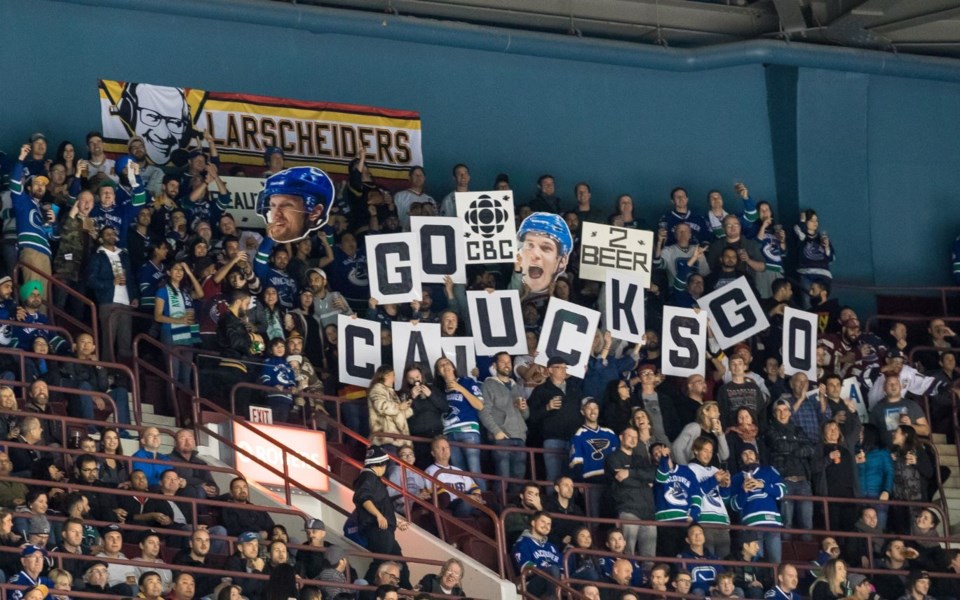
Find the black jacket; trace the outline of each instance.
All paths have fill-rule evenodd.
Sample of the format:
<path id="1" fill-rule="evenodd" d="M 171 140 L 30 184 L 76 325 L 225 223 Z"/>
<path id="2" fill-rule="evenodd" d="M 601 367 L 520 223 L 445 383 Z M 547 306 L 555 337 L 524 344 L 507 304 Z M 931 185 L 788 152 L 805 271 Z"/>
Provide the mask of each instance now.
<path id="1" fill-rule="evenodd" d="M 189 467 L 188 464 L 194 464 L 206 466 L 205 462 L 199 459 L 197 451 L 193 451 L 190 456 L 185 458 L 174 450 L 169 456 L 171 460 L 174 464 L 174 468 L 179 476 L 187 481 L 187 485 L 183 491 L 188 493 L 182 494 L 194 498 L 207 498 L 206 493 L 202 488 L 203 485 L 211 485 L 217 487 L 213 479 L 211 471 Z"/>
<path id="2" fill-rule="evenodd" d="M 205 574 L 193 573 L 196 587 L 196 597 L 200 598 L 212 593 L 221 580 L 220 576 Z M 191 567 L 212 568 L 207 562 L 201 562 L 193 559 L 189 549 L 184 549 L 174 556 L 171 564 Z"/>
<path id="3" fill-rule="evenodd" d="M 430 396 L 419 395 L 413 398 L 412 403 L 413 415 L 407 419 L 410 435 L 432 438 L 443 433 L 443 426 L 442 417 L 450 409 L 446 397 L 446 392 L 437 386 L 432 386 Z"/>
<path id="4" fill-rule="evenodd" d="M 652 485 L 655 481 L 656 475 L 656 467 L 649 458 L 645 448 L 640 447 L 629 456 L 619 449 L 608 456 L 606 460 L 605 473 L 610 489 L 612 498 L 617 514 L 625 512 L 633 513 L 641 519 L 654 520 L 655 510 Z M 629 476 L 625 479 L 618 482 L 615 477 L 617 469 L 629 469 Z"/>
<path id="5" fill-rule="evenodd" d="M 353 500 L 356 510 L 358 524 L 361 531 L 378 527 L 376 517 L 362 506 L 368 500 L 372 501 L 374 505 L 387 520 L 389 528 L 392 529 L 396 527 L 396 514 L 393 507 L 393 503 L 388 493 L 388 489 L 384 482 L 371 469 L 364 469 L 354 483 L 354 491 Z"/>
<path id="6" fill-rule="evenodd" d="M 811 479 L 813 472 L 813 459 L 816 449 L 816 443 L 809 439 L 801 428 L 790 423 L 783 425 L 774 419 L 769 422 L 765 440 L 770 457 L 771 465 L 779 471 L 782 478 L 802 476 Z"/>
<path id="7" fill-rule="evenodd" d="M 218 347 L 225 356 L 236 359 L 241 358 L 249 354 L 251 343 L 251 338 L 244 321 L 228 310 L 218 319 L 216 336 Z"/>
<path id="8" fill-rule="evenodd" d="M 228 535 L 234 536 L 238 536 L 242 533 L 250 531 L 258 532 L 263 531 L 270 532 L 274 525 L 274 521 L 268 512 L 239 508 L 247 504 L 236 503 L 237 508 L 231 507 L 224 507 L 221 512 L 222 522 L 227 531 Z"/>
<path id="9" fill-rule="evenodd" d="M 530 414 L 529 423 L 532 427 L 538 427 L 543 439 L 556 439 L 569 440 L 584 422 L 580 411 L 582 396 L 582 380 L 570 376 L 566 381 L 566 393 L 548 379 L 533 390 L 529 399 Z M 556 396 L 561 396 L 563 400 L 560 408 L 556 410 L 546 410 L 550 400 Z"/>

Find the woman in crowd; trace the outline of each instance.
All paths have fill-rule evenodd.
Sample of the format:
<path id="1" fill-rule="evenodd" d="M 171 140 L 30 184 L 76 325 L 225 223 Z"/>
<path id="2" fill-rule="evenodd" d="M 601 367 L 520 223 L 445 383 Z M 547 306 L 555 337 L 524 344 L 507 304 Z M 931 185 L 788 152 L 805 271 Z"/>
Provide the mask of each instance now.
<path id="1" fill-rule="evenodd" d="M 895 500 L 925 501 L 928 482 L 934 475 L 934 467 L 917 437 L 915 428 L 908 425 L 899 425 L 893 435 L 891 457 L 893 461 L 894 482 L 891 498 Z M 913 520 L 911 508 L 902 506 L 889 506 L 889 521 L 891 532 L 908 534 Z"/>
<path id="2" fill-rule="evenodd" d="M 202 287 L 187 264 L 183 262 L 173 264 L 167 271 L 167 283 L 156 290 L 153 320 L 161 326 L 161 341 L 168 346 L 174 346 L 184 351 L 199 345 L 199 322 L 196 315 L 196 302 L 202 300 L 204 296 Z M 173 360 L 174 378 L 183 385 L 190 386 L 192 359 L 188 358 Z"/>
<path id="3" fill-rule="evenodd" d="M 666 443 L 666 440 L 654 438 L 653 424 L 649 413 L 642 408 L 634 408 L 633 411 L 631 422 L 639 433 L 639 442 L 638 449 L 645 450 L 649 455 L 649 449 L 654 442 Z"/>
<path id="4" fill-rule="evenodd" d="M 847 580 L 847 564 L 841 559 L 835 558 L 829 560 L 823 565 L 820 576 L 817 578 L 811 587 L 809 593 L 811 600 L 838 600 L 847 597 L 848 593 Z"/>
<path id="5" fill-rule="evenodd" d="M 617 433 L 621 432 L 630 422 L 633 415 L 633 410 L 639 406 L 631 393 L 629 382 L 622 379 L 616 379 L 607 383 L 604 395 L 604 400 L 601 424 Z"/>
<path id="6" fill-rule="evenodd" d="M 58 146 L 54 163 L 62 163 L 65 167 L 66 174 L 68 181 L 68 186 L 72 181 L 73 177 L 77 174 L 77 159 L 75 147 L 70 141 L 62 141 Z"/>
<path id="7" fill-rule="evenodd" d="M 388 454 L 395 455 L 399 447 L 411 445 L 411 441 L 403 438 L 393 438 L 388 434 L 410 435 L 407 419 L 413 414 L 412 401 L 408 396 L 402 401 L 394 390 L 395 380 L 395 373 L 390 365 L 381 365 L 374 373 L 367 396 L 369 415 L 369 424 L 371 435 L 371 443 L 381 446 Z"/>
<path id="8" fill-rule="evenodd" d="M 410 435 L 426 438 L 430 440 L 443 433 L 443 415 L 447 413 L 449 408 L 445 394 L 440 393 L 427 384 L 423 373 L 419 366 L 411 365 L 406 367 L 403 377 L 404 381 L 401 390 L 412 402 L 412 415 L 407 419 Z M 418 442 L 414 446 L 417 461 L 423 468 L 431 463 L 429 442 Z"/>
<path id="9" fill-rule="evenodd" d="M 15 440 L 19 435 L 18 418 L 7 411 L 18 411 L 18 403 L 14 392 L 12 388 L 8 386 L 0 386 L 0 443 L 3 440 Z"/>
<path id="10" fill-rule="evenodd" d="M 806 298 L 812 283 L 817 280 L 832 280 L 830 265 L 835 259 L 835 254 L 827 233 L 820 229 L 819 218 L 814 210 L 810 209 L 800 213 L 800 223 L 795 226 L 794 230 L 799 242 L 799 246 L 796 251 L 798 262 L 796 271 L 800 278 L 800 284 Z"/>
<path id="11" fill-rule="evenodd" d="M 602 568 L 599 556 L 587 554 L 571 553 L 567 561 L 566 572 L 572 578 L 591 581 L 600 581 L 603 577 L 604 572 Z M 570 547 L 577 549 L 595 550 L 593 543 L 591 529 L 585 525 L 575 529 L 571 537 Z"/>
<path id="12" fill-rule="evenodd" d="M 736 424 L 728 428 L 725 436 L 729 450 L 728 470 L 732 473 L 737 473 L 741 471 L 740 454 L 747 447 L 752 447 L 757 453 L 761 464 L 766 464 L 766 445 L 763 439 L 759 434 L 759 428 L 757 424 L 756 416 L 750 408 L 742 407 L 736 411 Z"/>
<path id="13" fill-rule="evenodd" d="M 99 479 L 101 483 L 117 486 L 122 489 L 128 485 L 129 481 L 128 466 L 125 461 L 110 457 L 110 458 L 97 459 L 100 467 Z M 101 452 L 119 457 L 123 456 L 123 449 L 118 432 L 114 429 L 106 429 L 103 434 L 101 442 Z"/>
<path id="14" fill-rule="evenodd" d="M 623 194 L 617 200 L 616 209 L 610 219 L 610 223 L 616 226 L 638 229 L 640 228 L 640 220 L 634 217 L 634 207 L 633 200 L 628 194 Z"/>
<path id="15" fill-rule="evenodd" d="M 819 466 L 815 481 L 816 489 L 829 496 L 852 499 L 857 497 L 856 477 L 854 460 L 846 446 L 839 426 L 835 421 L 831 420 L 824 423 L 821 428 Z M 829 529 L 836 531 L 844 531 L 852 529 L 856 519 L 856 505 L 852 503 L 829 503 Z"/>
<path id="16" fill-rule="evenodd" d="M 695 440 L 700 437 L 704 437 L 710 440 L 716 450 L 711 459 L 710 466 L 719 468 L 722 463 L 726 463 L 730 455 L 729 448 L 721 426 L 719 405 L 715 402 L 710 401 L 704 403 L 698 408 L 696 422 L 687 424 L 673 443 L 672 450 L 674 459 L 680 464 L 687 464 L 693 459 L 693 445 Z"/>
<path id="17" fill-rule="evenodd" d="M 0 510 L 0 546 L 11 548 L 16 548 L 23 544 L 24 538 L 15 532 L 14 519 L 13 512 L 4 508 Z M 20 557 L 18 552 L 0 552 L 0 569 L 9 579 L 21 569 Z"/>
<path id="18" fill-rule="evenodd" d="M 454 363 L 444 356 L 436 361 L 434 371 L 434 393 L 444 394 L 451 409 L 444 418 L 444 434 L 450 442 L 463 442 L 471 444 L 481 444 L 478 414 L 484 407 L 480 387 L 473 378 L 458 376 Z M 480 450 L 475 448 L 464 448 L 451 444 L 451 452 L 450 461 L 452 465 L 471 473 L 482 473 L 480 458 Z M 486 489 L 485 481 L 478 478 L 477 483 L 482 490 Z"/>
<path id="19" fill-rule="evenodd" d="M 249 321 L 253 326 L 255 331 L 266 340 L 278 338 L 285 339 L 285 326 L 286 316 L 284 308 L 279 303 L 279 296 L 275 287 L 268 286 L 263 289 L 260 298 L 255 307 L 250 310 L 248 316 Z"/>

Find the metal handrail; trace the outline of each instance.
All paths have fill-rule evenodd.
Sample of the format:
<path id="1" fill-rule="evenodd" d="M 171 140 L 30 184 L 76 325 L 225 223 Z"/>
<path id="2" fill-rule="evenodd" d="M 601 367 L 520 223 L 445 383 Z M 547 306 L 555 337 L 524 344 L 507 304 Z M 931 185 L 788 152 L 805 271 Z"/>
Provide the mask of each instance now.
<path id="1" fill-rule="evenodd" d="M 165 563 L 156 563 L 133 559 L 108 558 L 90 555 L 76 554 L 58 551 L 48 551 L 51 558 L 55 560 L 58 567 L 62 568 L 64 559 L 90 563 L 99 562 L 140 567 L 142 571 L 165 569 L 194 574 L 268 581 L 270 575 L 232 571 L 221 569 Z M 377 586 L 303 578 L 299 578 L 298 582 L 303 585 L 309 585 L 323 588 L 332 587 L 347 589 L 358 592 L 375 590 Z M 346 555 L 377 560 L 397 559 L 394 556 L 351 550 Z M 102 600 L 102 594 L 70 590 L 69 596 Z M 425 594 L 429 597 L 438 599 L 449 598 L 449 595 L 403 590 L 400 594 L 411 596 Z M 409 559 L 404 556 L 404 562 L 436 566 L 443 565 L 441 561 L 422 559 Z M 0 590 L 26 589 L 28 586 L 5 583 L 1 583 Z M 15 546 L 0 546 L 0 553 L 19 553 L 22 548 Z M 292 544 L 287 544 L 288 548 L 319 550 L 315 547 Z M 219 536 L 213 536 L 215 540 Z"/>
<path id="2" fill-rule="evenodd" d="M 192 390 L 184 387 L 173 375 L 172 355 L 177 354 L 175 347 L 168 346 L 145 334 L 141 333 L 134 337 L 132 344 L 132 359 L 133 369 L 139 383 L 142 369 L 164 380 L 167 387 L 168 395 L 173 405 L 175 422 L 182 425 L 183 421 L 177 396 L 177 390 L 182 391 L 192 397 L 199 395 Z M 141 358 L 140 353 L 140 345 L 144 341 L 160 351 L 164 359 L 166 367 L 166 373 L 152 363 Z M 192 372 L 193 379 L 197 380 L 197 374 Z M 141 411 L 141 406 L 136 406 L 134 410 Z"/>
<path id="3" fill-rule="evenodd" d="M 474 449 L 478 449 L 484 451 L 497 451 L 522 452 L 528 454 L 531 478 L 537 479 L 536 461 L 535 459 L 536 455 L 541 455 L 554 454 L 566 457 L 567 453 L 559 449 L 549 449 L 530 447 L 499 446 L 492 444 L 477 444 L 448 440 L 450 446 Z M 423 437 L 378 431 L 369 433 L 371 438 L 381 436 L 397 439 L 409 440 L 409 441 L 429 444 L 433 439 Z"/>
<path id="4" fill-rule="evenodd" d="M 64 319 L 79 330 L 91 334 L 95 341 L 99 343 L 98 318 L 97 304 L 85 296 L 51 275 L 45 274 L 28 264 L 19 261 L 12 271 L 15 288 L 19 287 L 21 269 L 27 269 L 51 285 L 45 285 L 46 304 L 50 313 L 57 318 L 53 320 L 58 323 L 60 319 Z M 53 287 L 59 288 L 88 307 L 91 312 L 91 319 L 89 325 L 64 310 L 57 308 L 53 300 Z"/>
<path id="5" fill-rule="evenodd" d="M 259 464 L 275 475 L 282 477 L 286 504 L 292 505 L 291 484 L 297 482 L 292 482 L 289 475 L 288 457 L 295 457 L 304 464 L 347 486 L 352 486 L 354 482 L 344 482 L 334 473 L 293 449 L 260 431 L 244 420 L 234 418 L 234 416 L 207 399 L 196 397 L 193 402 L 194 412 L 194 419 L 197 429 L 201 427 L 199 415 L 201 407 L 227 417 L 238 425 L 246 428 L 281 450 L 283 471 L 277 469 L 211 429 L 202 429 L 205 433 L 237 452 Z M 443 514 L 437 506 L 437 491 L 439 483 L 435 481 L 433 496 L 434 504 L 431 505 L 384 479 L 386 485 L 396 490 L 407 499 L 427 507 L 432 506 L 437 519 L 445 518 L 455 522 L 461 528 L 482 540 L 485 538 L 497 550 L 500 575 L 503 576 L 503 539 L 491 539 L 481 532 L 450 515 Z M 349 516 L 349 512 L 312 489 L 296 484 L 301 492 L 314 498 L 345 516 Z M 332 447 L 328 447 L 328 452 L 356 466 L 358 463 L 351 457 Z M 491 520 L 496 531 L 497 516 L 486 507 L 477 504 L 477 509 L 486 514 Z M 231 390 L 231 395 L 235 394 L 236 389 L 243 384 L 239 384 Z M 409 506 L 405 517 L 410 521 Z M 271 390 L 268 386 L 255 386 Z"/>
<path id="6" fill-rule="evenodd" d="M 726 525 L 706 523 L 698 523 L 705 528 L 721 529 L 733 532 L 740 531 L 770 531 L 783 534 L 800 535 L 820 535 L 838 538 L 867 538 L 870 548 L 874 539 L 896 539 L 927 542 L 935 540 L 947 543 L 949 548 L 949 531 L 943 537 L 935 538 L 915 535 L 877 534 L 856 532 L 811 530 L 781 527 L 750 526 L 739 524 Z M 658 521 L 654 520 L 589 517 L 577 517 L 586 525 L 602 525 L 620 527 L 625 524 L 661 528 L 665 527 L 686 528 L 692 524 L 685 521 Z M 499 527 L 504 535 L 506 534 L 505 525 L 506 517 L 515 513 L 532 515 L 534 511 L 517 507 L 510 507 L 501 511 Z M 566 514 L 548 513 L 552 518 L 559 519 L 569 518 Z M 813 500 L 812 496 L 791 497 L 787 499 L 804 500 Z M 635 559 L 647 560 L 651 557 L 631 555 Z M 869 565 L 873 566 L 872 552 L 868 557 Z M 511 563 L 511 578 L 514 576 Z M 844 499 L 854 502 L 858 499 Z M 758 563 L 749 563 L 749 566 L 754 566 Z M 664 557 L 656 557 L 657 562 Z M 711 559 L 711 563 L 718 562 Z"/>
<path id="7" fill-rule="evenodd" d="M 62 333 L 65 340 L 71 344 L 71 348 L 75 346 L 75 341 L 73 335 L 66 328 L 51 324 L 37 323 L 27 323 L 17 320 L 12 320 L 0 319 L 0 325 L 7 325 L 16 328 L 26 328 L 57 332 Z"/>
<path id="8" fill-rule="evenodd" d="M 105 368 L 119 371 L 128 376 L 132 384 L 129 391 L 132 395 L 135 407 L 139 405 L 139 394 L 137 385 L 130 368 L 123 364 L 100 361 L 90 361 L 66 356 L 39 354 L 31 351 L 27 351 L 11 348 L 0 347 L 0 354 L 4 354 L 19 357 L 21 368 L 21 379 L 25 379 L 25 358 L 41 358 L 45 360 L 56 362 L 101 366 Z M 138 413 L 135 422 L 140 423 L 139 414 Z"/>
<path id="9" fill-rule="evenodd" d="M 79 390 L 75 388 L 69 388 L 58 386 L 52 386 L 48 385 L 48 390 L 55 392 L 69 395 L 86 396 L 95 396 L 101 399 L 112 408 L 113 414 L 116 419 L 117 409 L 116 404 L 113 399 L 107 394 L 103 392 Z M 99 421 L 89 420 L 61 415 L 57 415 L 19 410 L 2 410 L 1 412 L 5 414 L 10 414 L 23 417 L 28 416 L 34 416 L 42 419 L 61 418 L 75 420 L 77 424 L 85 427 L 94 423 L 99 423 Z M 0 380 L 0 385 L 27 390 L 31 384 L 30 383 L 12 382 Z M 111 423 L 111 425 L 126 429 L 135 427 L 117 423 Z M 60 424 L 66 433 L 65 421 Z M 66 439 L 62 441 L 66 444 Z"/>
<path id="10" fill-rule="evenodd" d="M 483 542 L 493 547 L 497 551 L 499 576 L 505 576 L 505 538 L 497 525 L 498 517 L 490 508 L 475 502 L 471 495 L 447 488 L 437 479 L 393 456 L 388 456 L 395 466 L 402 469 L 402 488 L 386 479 L 385 484 L 404 498 L 405 518 L 411 520 L 411 505 L 415 504 L 428 510 L 434 517 L 438 533 L 444 538 L 442 522 L 449 522 Z M 495 529 L 495 537 L 491 537 L 442 509 L 439 504 L 439 494 L 441 489 L 459 499 L 469 503 L 476 509 L 491 519 Z M 409 493 L 406 489 L 406 471 L 412 471 L 432 484 L 430 502 Z M 338 430 L 342 434 L 365 447 L 370 445 L 370 441 L 343 425 L 328 420 L 328 425 Z M 356 459 L 333 446 L 328 446 L 328 453 L 357 468 L 363 467 Z M 352 485 L 353 482 L 345 482 L 335 475 L 334 479 L 346 485 Z"/>
<path id="11" fill-rule="evenodd" d="M 566 594 L 564 598 L 571 600 L 581 600 L 586 597 L 579 591 L 572 587 L 566 582 L 562 578 L 558 579 L 532 565 L 528 565 L 522 570 L 522 575 L 519 579 L 519 592 L 525 600 L 539 600 L 539 598 L 527 591 L 526 587 L 528 574 L 532 574 L 547 581 L 553 585 L 557 594 L 562 592 Z"/>

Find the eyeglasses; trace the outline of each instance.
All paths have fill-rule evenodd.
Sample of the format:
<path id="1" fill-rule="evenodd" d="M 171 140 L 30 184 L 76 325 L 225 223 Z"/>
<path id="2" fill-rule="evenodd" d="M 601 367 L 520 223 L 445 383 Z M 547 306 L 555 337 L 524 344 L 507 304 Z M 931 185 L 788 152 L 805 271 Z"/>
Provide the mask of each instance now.
<path id="1" fill-rule="evenodd" d="M 391 572 L 386 572 L 384 573 L 390 580 L 399 581 L 400 577 L 400 575 L 399 574 L 395 574 Z"/>
<path id="2" fill-rule="evenodd" d="M 158 126 L 162 121 L 169 131 L 174 134 L 182 134 L 185 128 L 185 123 L 182 118 L 168 117 L 148 108 L 137 107 L 138 117 L 143 124 L 149 127 L 153 127 Z"/>

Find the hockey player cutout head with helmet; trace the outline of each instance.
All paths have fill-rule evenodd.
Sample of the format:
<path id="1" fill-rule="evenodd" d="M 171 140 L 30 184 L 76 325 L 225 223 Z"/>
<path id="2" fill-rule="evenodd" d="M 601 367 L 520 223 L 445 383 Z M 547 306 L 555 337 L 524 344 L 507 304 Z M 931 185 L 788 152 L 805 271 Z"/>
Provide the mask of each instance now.
<path id="1" fill-rule="evenodd" d="M 543 212 L 529 214 L 523 221 L 518 231 L 518 240 L 520 244 L 518 253 L 523 284 L 528 288 L 530 293 L 538 294 L 547 292 L 558 276 L 565 271 L 573 245 L 573 239 L 567 224 L 559 215 Z"/>
<path id="2" fill-rule="evenodd" d="M 334 185 L 330 178 L 320 169 L 313 167 L 293 167 L 272 175 L 266 180 L 264 190 L 259 194 L 256 211 L 265 219 L 267 226 L 267 235 L 276 242 L 281 243 L 299 241 L 326 224 L 334 198 Z"/>

